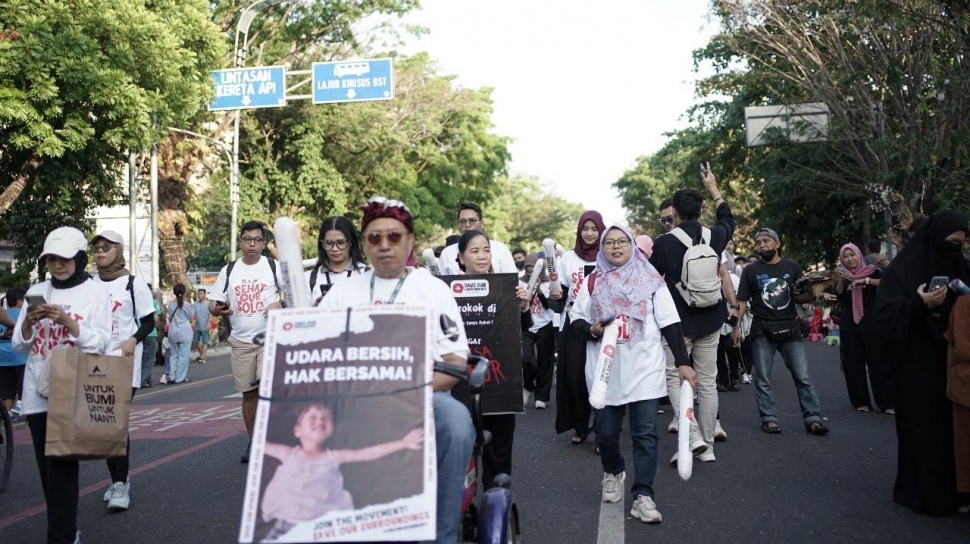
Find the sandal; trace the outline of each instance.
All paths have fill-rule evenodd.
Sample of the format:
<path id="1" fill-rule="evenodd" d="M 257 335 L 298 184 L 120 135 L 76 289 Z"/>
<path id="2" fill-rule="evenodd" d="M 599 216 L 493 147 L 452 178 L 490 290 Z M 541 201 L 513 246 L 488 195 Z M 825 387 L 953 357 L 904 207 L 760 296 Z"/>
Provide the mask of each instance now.
<path id="1" fill-rule="evenodd" d="M 769 434 L 781 434 L 782 430 L 780 426 L 776 422 L 772 421 L 768 421 L 761 424 L 761 429 L 764 433 Z"/>
<path id="2" fill-rule="evenodd" d="M 829 429 L 820 422 L 814 422 L 805 425 L 806 430 L 809 434 L 818 435 L 825 435 L 829 433 Z"/>
<path id="3" fill-rule="evenodd" d="M 589 432 L 582 434 L 577 434 L 572 437 L 571 442 L 572 446 L 577 446 L 583 444 L 586 440 L 588 436 Z"/>

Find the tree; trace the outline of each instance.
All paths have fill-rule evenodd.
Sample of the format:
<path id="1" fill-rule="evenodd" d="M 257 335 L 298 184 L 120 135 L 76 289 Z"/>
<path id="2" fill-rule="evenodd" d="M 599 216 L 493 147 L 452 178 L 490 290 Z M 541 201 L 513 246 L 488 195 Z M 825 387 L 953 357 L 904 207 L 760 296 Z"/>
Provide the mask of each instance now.
<path id="1" fill-rule="evenodd" d="M 108 3 L 79 0 L 0 0 L 0 187 L 4 188 L 0 198 L 0 226 L 18 246 L 18 260 L 32 262 L 50 228 L 61 223 L 87 227 L 84 219 L 91 207 L 115 202 L 119 196 L 118 180 L 128 152 L 146 150 L 161 134 L 159 127 L 182 124 L 197 112 L 211 91 L 207 73 L 225 56 L 224 40 L 209 19 L 207 3 L 201 0 L 114 0 Z"/>
<path id="2" fill-rule="evenodd" d="M 570 202 L 556 195 L 548 187 L 543 187 L 536 178 L 515 177 L 498 179 L 500 196 L 484 210 L 487 233 L 504 242 L 511 248 L 520 247 L 528 251 L 540 251 L 543 239 L 550 238 L 567 249 L 571 249 L 575 241 L 577 224 L 584 209 L 581 204 Z M 456 214 L 453 210 L 451 216 L 453 224 Z"/>

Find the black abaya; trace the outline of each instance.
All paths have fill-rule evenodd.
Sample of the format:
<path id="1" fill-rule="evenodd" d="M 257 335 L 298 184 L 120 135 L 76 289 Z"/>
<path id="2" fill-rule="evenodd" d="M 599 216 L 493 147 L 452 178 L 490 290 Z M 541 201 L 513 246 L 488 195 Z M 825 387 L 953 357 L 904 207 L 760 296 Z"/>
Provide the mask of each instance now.
<path id="1" fill-rule="evenodd" d="M 591 409 L 585 375 L 586 355 L 586 346 L 590 325 L 584 321 L 573 324 L 567 321 L 563 330 L 563 340 L 559 352 L 559 360 L 557 365 L 556 402 L 557 410 L 555 428 L 557 434 L 573 430 L 575 435 L 586 437 L 589 432 Z"/>

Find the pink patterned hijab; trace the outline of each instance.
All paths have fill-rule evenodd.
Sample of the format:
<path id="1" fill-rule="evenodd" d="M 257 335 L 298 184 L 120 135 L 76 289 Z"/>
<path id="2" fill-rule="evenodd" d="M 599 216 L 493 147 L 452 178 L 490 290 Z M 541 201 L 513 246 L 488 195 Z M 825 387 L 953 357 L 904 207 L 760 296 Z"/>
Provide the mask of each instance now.
<path id="1" fill-rule="evenodd" d="M 614 225 L 601 232 L 600 241 L 601 245 L 608 233 L 614 229 L 623 232 L 630 240 L 630 259 L 620 267 L 611 264 L 600 249 L 596 259 L 596 275 L 595 284 L 591 297 L 591 315 L 594 321 L 599 321 L 607 317 L 625 315 L 630 319 L 630 341 L 631 347 L 644 339 L 644 324 L 647 319 L 652 319 L 652 309 L 650 305 L 653 295 L 664 283 L 663 278 L 634 244 L 634 234 L 624 225 Z"/>
<path id="2" fill-rule="evenodd" d="M 873 265 L 865 264 L 862 253 L 857 246 L 851 243 L 844 244 L 839 252 L 839 261 L 845 271 L 844 278 L 850 281 L 869 277 L 879 268 Z M 864 315 L 863 289 L 852 289 L 851 297 L 852 299 L 853 319 L 855 323 L 859 323 L 862 319 Z M 849 269 L 843 258 L 843 254 L 847 249 L 854 253 L 857 261 L 857 266 L 853 269 Z"/>

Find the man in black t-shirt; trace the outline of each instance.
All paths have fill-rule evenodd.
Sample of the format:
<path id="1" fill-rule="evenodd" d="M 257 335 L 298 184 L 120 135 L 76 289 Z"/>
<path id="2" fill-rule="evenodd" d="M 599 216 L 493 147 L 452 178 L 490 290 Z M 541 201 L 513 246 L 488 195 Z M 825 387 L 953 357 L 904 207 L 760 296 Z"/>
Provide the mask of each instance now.
<path id="1" fill-rule="evenodd" d="M 816 435 L 828 434 L 828 428 L 822 423 L 818 398 L 808 374 L 808 361 L 802 342 L 796 306 L 792 293 L 795 282 L 803 273 L 796 261 L 780 258 L 780 241 L 777 233 L 769 228 L 762 228 L 755 233 L 755 248 L 761 260 L 748 265 L 743 270 L 737 295 L 741 317 L 750 305 L 754 320 L 752 326 L 756 398 L 762 422 L 761 428 L 767 434 L 777 434 L 782 431 L 777 422 L 776 404 L 769 379 L 775 352 L 781 353 L 795 383 L 806 431 Z M 740 343 L 741 329 L 736 325 L 733 332 L 735 345 Z"/>

